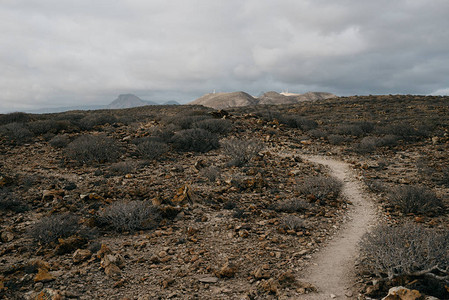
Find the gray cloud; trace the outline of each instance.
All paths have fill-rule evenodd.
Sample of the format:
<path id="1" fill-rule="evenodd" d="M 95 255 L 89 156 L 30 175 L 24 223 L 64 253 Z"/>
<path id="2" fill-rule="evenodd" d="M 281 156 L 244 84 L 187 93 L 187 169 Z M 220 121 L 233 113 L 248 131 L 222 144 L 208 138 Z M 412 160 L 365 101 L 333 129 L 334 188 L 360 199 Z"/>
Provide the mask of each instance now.
<path id="1" fill-rule="evenodd" d="M 196 0 L 147 1 L 131 0 L 64 1 L 52 0 L 3 0 L 0 9 L 0 65 L 2 72 L 0 79 L 0 112 L 43 107 L 109 103 L 120 93 L 135 93 L 144 99 L 189 101 L 207 92 L 244 90 L 254 94 L 269 90 L 305 92 L 311 90 L 327 91 L 342 95 L 404 93 L 429 94 L 448 94 L 449 60 L 449 2 L 445 0 L 418 0 L 378 1 L 344 0 L 340 1 L 320 0 L 275 0 L 218 1 Z"/>

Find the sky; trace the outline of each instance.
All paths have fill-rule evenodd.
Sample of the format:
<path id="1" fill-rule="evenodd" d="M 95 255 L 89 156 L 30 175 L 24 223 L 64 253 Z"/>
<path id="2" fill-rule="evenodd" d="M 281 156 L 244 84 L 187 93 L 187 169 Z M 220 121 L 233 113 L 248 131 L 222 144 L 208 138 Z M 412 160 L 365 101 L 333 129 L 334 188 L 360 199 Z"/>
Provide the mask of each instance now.
<path id="1" fill-rule="evenodd" d="M 0 0 L 0 112 L 20 111 L 48 107 L 105 104 L 112 102 L 119 94 L 132 93 L 145 100 L 160 101 L 174 100 L 185 103 L 213 91 L 219 92 L 244 91 L 254 95 L 269 91 L 285 91 L 301 93 L 312 91 L 330 92 L 339 95 L 394 94 L 422 94 L 449 95 L 449 0 L 439 0 L 214 0 Z"/>

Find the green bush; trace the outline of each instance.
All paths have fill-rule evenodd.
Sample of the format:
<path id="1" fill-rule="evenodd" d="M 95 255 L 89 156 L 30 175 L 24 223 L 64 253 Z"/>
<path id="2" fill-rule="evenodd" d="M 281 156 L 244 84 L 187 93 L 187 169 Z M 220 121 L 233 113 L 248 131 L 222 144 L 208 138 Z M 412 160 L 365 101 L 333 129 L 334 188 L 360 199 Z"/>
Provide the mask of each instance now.
<path id="1" fill-rule="evenodd" d="M 91 163 L 96 162 L 98 163 L 114 161 L 118 159 L 122 155 L 122 150 L 116 141 L 103 135 L 84 135 L 79 137 L 70 143 L 66 148 L 66 153 L 68 157 L 81 163 Z"/>

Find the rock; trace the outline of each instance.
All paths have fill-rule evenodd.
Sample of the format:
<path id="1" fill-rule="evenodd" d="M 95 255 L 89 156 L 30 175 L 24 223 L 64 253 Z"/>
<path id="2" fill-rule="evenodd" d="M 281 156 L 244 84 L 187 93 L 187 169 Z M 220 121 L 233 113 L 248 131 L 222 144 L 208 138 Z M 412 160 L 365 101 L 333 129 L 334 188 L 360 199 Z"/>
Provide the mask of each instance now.
<path id="1" fill-rule="evenodd" d="M 281 274 L 278 279 L 279 284 L 280 284 L 283 286 L 288 286 L 294 284 L 296 281 L 295 277 L 291 271 L 288 271 Z"/>
<path id="2" fill-rule="evenodd" d="M 381 300 L 413 300 L 418 299 L 422 296 L 421 295 L 418 290 L 411 290 L 401 286 L 397 286 L 397 287 L 390 288 L 388 295 Z"/>
<path id="3" fill-rule="evenodd" d="M 39 267 L 38 272 L 34 278 L 34 282 L 47 282 L 51 281 L 55 279 L 53 275 L 47 270 L 49 269 L 44 268 L 40 268 Z"/>
<path id="4" fill-rule="evenodd" d="M 2 175 L 1 177 L 0 175 L 0 185 L 1 187 L 9 185 L 13 183 L 14 181 L 15 180 L 11 177 L 6 176 Z"/>
<path id="5" fill-rule="evenodd" d="M 203 283 L 217 283 L 219 280 L 220 279 L 214 276 L 211 276 L 207 277 L 199 278 L 199 281 Z"/>
<path id="6" fill-rule="evenodd" d="M 103 200 L 103 197 L 99 195 L 96 193 L 89 193 L 87 194 L 81 194 L 80 197 L 81 200 L 88 200 L 95 201 L 99 201 Z"/>
<path id="7" fill-rule="evenodd" d="M 221 278 L 230 278 L 234 277 L 237 272 L 237 266 L 231 263 L 227 263 L 219 270 L 221 271 L 216 272 L 216 275 Z"/>
<path id="8" fill-rule="evenodd" d="M 103 258 L 105 254 L 109 254 L 112 253 L 112 252 L 109 247 L 105 244 L 101 244 L 101 248 L 100 249 L 96 254 L 97 258 Z"/>
<path id="9" fill-rule="evenodd" d="M 8 231 L 3 231 L 5 232 L 2 232 L 0 237 L 3 242 L 9 242 L 13 240 L 14 238 L 14 234 Z"/>
<path id="10" fill-rule="evenodd" d="M 258 267 L 253 273 L 253 275 L 257 280 L 266 279 L 270 278 L 270 276 L 269 272 L 265 270 L 261 267 Z"/>
<path id="11" fill-rule="evenodd" d="M 35 298 L 35 300 L 60 300 L 64 299 L 60 292 L 56 290 L 48 288 L 44 288 Z"/>
<path id="12" fill-rule="evenodd" d="M 110 265 L 112 264 L 117 266 L 118 267 L 123 268 L 125 263 L 123 258 L 121 255 L 117 254 L 116 255 L 110 254 L 105 254 L 102 259 L 100 263 L 101 267 L 105 268 L 105 269 Z"/>
<path id="13" fill-rule="evenodd" d="M 63 238 L 58 239 L 59 244 L 57 245 L 55 249 L 55 253 L 60 255 L 73 252 L 76 249 L 78 249 L 85 245 L 88 242 L 86 238 L 83 238 L 77 235 L 73 235 L 65 239 L 61 239 Z"/>
<path id="14" fill-rule="evenodd" d="M 173 205 L 177 205 L 181 206 L 187 204 L 191 204 L 195 202 L 197 197 L 196 196 L 190 186 L 186 184 L 182 186 L 172 200 Z"/>
<path id="15" fill-rule="evenodd" d="M 121 275 L 121 271 L 119 267 L 112 263 L 107 266 L 106 266 L 104 270 L 106 275 L 110 277 L 117 277 Z"/>
<path id="16" fill-rule="evenodd" d="M 263 290 L 268 293 L 270 293 L 277 294 L 279 290 L 279 285 L 277 281 L 273 278 L 271 278 L 267 280 L 262 280 L 259 285 L 259 288 Z"/>
<path id="17" fill-rule="evenodd" d="M 92 254 L 90 250 L 86 249 L 77 249 L 74 253 L 72 257 L 73 257 L 73 262 L 75 263 L 79 263 L 86 260 L 91 257 Z"/>
<path id="18" fill-rule="evenodd" d="M 62 199 L 65 194 L 65 191 L 63 190 L 58 190 L 52 189 L 54 190 L 44 190 L 42 193 L 42 200 L 49 200 L 58 199 Z"/>

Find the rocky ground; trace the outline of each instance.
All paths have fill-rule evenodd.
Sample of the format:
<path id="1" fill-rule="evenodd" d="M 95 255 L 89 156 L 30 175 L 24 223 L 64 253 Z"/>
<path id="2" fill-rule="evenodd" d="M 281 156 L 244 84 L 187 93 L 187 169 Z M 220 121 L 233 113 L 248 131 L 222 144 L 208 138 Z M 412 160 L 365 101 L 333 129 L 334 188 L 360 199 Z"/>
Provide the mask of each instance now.
<path id="1" fill-rule="evenodd" d="M 330 177 L 327 168 L 303 159 L 303 155 L 318 154 L 348 163 L 366 185 L 366 192 L 375 202 L 381 220 L 395 225 L 407 220 L 432 228 L 447 229 L 448 217 L 445 209 L 448 193 L 449 99 L 443 97 L 371 96 L 329 99 L 312 103 L 237 109 L 221 112 L 199 107 L 152 107 L 111 111 L 33 116 L 23 122 L 34 134 L 26 139 L 22 136 L 3 134 L 0 146 L 1 225 L 0 264 L 0 295 L 6 299 L 55 299 L 61 298 L 88 299 L 298 299 L 316 288 L 302 278 L 316 252 L 344 225 L 352 201 L 337 193 L 319 195 L 305 191 L 303 187 L 311 176 Z M 240 166 L 229 164 L 231 158 L 222 147 L 203 152 L 177 150 L 172 142 L 166 142 L 170 150 L 151 160 L 139 155 L 137 139 L 155 135 L 155 129 L 183 130 L 174 120 L 193 115 L 228 120 L 232 126 L 229 132 L 221 133 L 221 140 L 232 138 L 257 141 L 262 147 L 248 162 Z M 84 134 L 105 135 L 117 142 L 123 151 L 117 160 L 80 163 L 67 155 L 67 147 L 55 147 L 54 135 L 67 137 L 69 142 Z M 422 184 L 434 190 L 445 204 L 439 211 L 429 214 L 404 214 L 388 201 L 388 190 L 399 184 Z M 154 208 L 156 224 L 144 230 L 117 231 L 99 218 L 107 207 L 120 201 L 142 201 Z M 61 214 L 77 216 L 79 230 L 74 234 L 49 242 L 35 237 L 36 225 L 47 217 Z M 351 297 L 377 297 L 373 287 L 375 276 L 360 269 L 359 282 Z M 71 120 L 71 125 L 55 133 L 34 133 L 37 120 Z M 115 119 L 88 127 L 79 120 L 100 119 L 100 114 L 114 115 Z M 286 203 L 293 200 L 301 207 L 286 207 Z"/>

